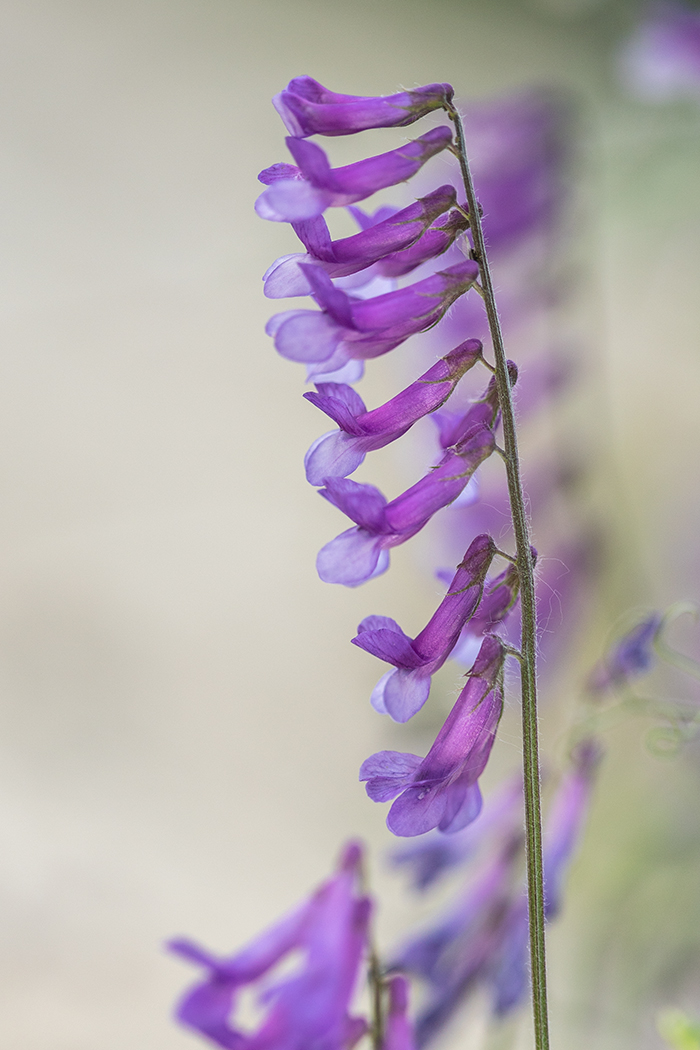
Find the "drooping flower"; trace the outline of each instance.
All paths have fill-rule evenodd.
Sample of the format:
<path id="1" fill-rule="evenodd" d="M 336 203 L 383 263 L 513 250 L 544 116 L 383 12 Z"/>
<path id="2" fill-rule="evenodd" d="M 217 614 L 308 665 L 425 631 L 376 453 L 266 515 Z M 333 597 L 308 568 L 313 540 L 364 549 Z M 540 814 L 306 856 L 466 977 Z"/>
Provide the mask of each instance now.
<path id="1" fill-rule="evenodd" d="M 300 223 L 298 232 L 307 252 L 280 257 L 263 275 L 264 293 L 268 298 L 281 298 L 312 294 L 312 288 L 300 264 L 317 264 L 333 279 L 350 276 L 367 269 L 387 257 L 392 261 L 425 236 L 428 229 L 435 220 L 454 205 L 456 194 L 452 185 L 445 185 L 378 223 L 352 236 L 332 241 L 325 221 L 321 216 L 313 223 Z M 412 268 L 437 253 L 431 240 L 428 248 L 419 247 Z M 467 227 L 468 222 L 460 212 L 453 212 L 452 226 L 455 236 Z"/>
<path id="2" fill-rule="evenodd" d="M 588 688 L 594 693 L 601 693 L 624 686 L 630 681 L 646 673 L 651 669 L 654 659 L 653 644 L 658 634 L 663 618 L 658 614 L 654 613 L 643 620 L 618 640 L 610 650 L 591 672 L 588 681 Z"/>
<path id="3" fill-rule="evenodd" d="M 310 76 L 300 76 L 291 80 L 286 88 L 273 98 L 273 103 L 290 133 L 296 136 L 319 134 L 330 136 L 350 134 L 366 129 L 385 127 L 405 127 L 438 108 L 443 107 L 452 100 L 453 90 L 450 84 L 431 84 L 388 96 L 360 96 L 341 94 L 330 91 Z"/>
<path id="4" fill-rule="evenodd" d="M 477 340 L 467 340 L 436 363 L 415 382 L 382 406 L 368 412 L 360 396 L 348 385 L 336 383 L 317 384 L 317 392 L 307 392 L 303 396 L 333 419 L 341 429 L 324 434 L 314 442 L 305 457 L 306 476 L 311 484 L 322 485 L 328 477 L 345 477 L 353 472 L 363 461 L 367 452 L 382 448 L 402 436 L 418 420 L 443 405 L 463 375 L 481 358 L 482 344 Z"/>
<path id="5" fill-rule="evenodd" d="M 353 842 L 344 849 L 337 872 L 319 888 L 311 898 L 232 957 L 220 958 L 186 939 L 173 940 L 168 947 L 187 960 L 204 967 L 208 975 L 183 997 L 177 1009 L 178 1020 L 227 1050 L 333 1050 L 349 1050 L 368 1028 L 364 1019 L 350 1015 L 349 1008 L 361 962 L 366 948 L 371 902 L 357 890 L 362 848 Z M 253 984 L 265 1014 L 254 1032 L 245 1031 L 235 1026 L 235 1011 L 240 991 Z M 301 954 L 298 970 L 275 979 L 274 970 L 278 963 L 295 952 Z M 272 984 L 263 980 L 271 974 Z"/>
<path id="6" fill-rule="evenodd" d="M 301 268 L 322 311 L 298 310 L 287 311 L 273 316 L 266 326 L 266 333 L 273 337 L 276 349 L 284 358 L 305 363 L 317 371 L 330 372 L 342 367 L 353 358 L 366 359 L 380 356 L 399 345 L 412 335 L 425 330 L 438 322 L 450 305 L 473 285 L 478 276 L 478 265 L 470 260 L 465 260 L 410 286 L 365 300 L 355 299 L 333 285 L 331 278 L 317 266 L 301 264 Z"/>
<path id="7" fill-rule="evenodd" d="M 355 645 L 393 665 L 393 669 L 385 674 L 373 691 L 371 701 L 374 708 L 381 713 L 388 713 L 395 721 L 406 722 L 423 706 L 429 696 L 432 676 L 448 659 L 464 625 L 475 613 L 481 597 L 485 577 L 495 553 L 495 544 L 489 535 L 481 535 L 471 543 L 450 584 L 447 594 L 424 629 L 413 639 L 409 638 L 392 618 L 380 616 L 369 616 L 360 623 L 357 636 L 351 640 Z"/>
<path id="8" fill-rule="evenodd" d="M 445 126 L 436 128 L 392 151 L 333 169 L 323 149 L 315 144 L 300 138 L 288 137 L 286 143 L 297 165 L 282 163 L 264 169 L 257 178 L 268 188 L 256 199 L 255 210 L 261 218 L 271 221 L 297 223 L 313 220 L 329 207 L 347 206 L 363 200 L 380 190 L 408 180 L 431 158 L 448 147 L 452 141 L 452 130 Z"/>
<path id="9" fill-rule="evenodd" d="M 394 800 L 387 818 L 387 825 L 394 834 L 401 836 L 419 835 L 436 827 L 445 832 L 457 832 L 479 816 L 482 803 L 478 780 L 488 760 L 502 711 L 503 697 L 500 682 L 505 654 L 503 644 L 496 637 L 486 637 L 466 684 L 425 758 L 411 754 L 389 751 L 380 752 L 367 759 L 361 767 L 360 779 L 366 782 L 367 795 L 375 801 Z"/>
<path id="10" fill-rule="evenodd" d="M 388 549 L 404 543 L 422 529 L 436 512 L 453 501 L 463 490 L 476 469 L 492 453 L 494 446 L 494 432 L 487 426 L 479 425 L 456 446 L 447 450 L 436 467 L 408 490 L 389 503 L 375 486 L 357 483 L 345 478 L 329 478 L 320 493 L 358 524 L 322 547 L 317 559 L 317 570 L 321 579 L 327 582 L 356 586 L 385 571 L 388 566 Z"/>

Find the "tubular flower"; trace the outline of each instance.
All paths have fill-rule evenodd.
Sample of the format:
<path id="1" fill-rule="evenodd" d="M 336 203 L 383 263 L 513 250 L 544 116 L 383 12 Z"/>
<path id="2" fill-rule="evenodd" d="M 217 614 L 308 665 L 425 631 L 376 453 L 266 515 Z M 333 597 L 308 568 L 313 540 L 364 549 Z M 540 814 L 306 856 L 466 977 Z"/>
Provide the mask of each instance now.
<path id="1" fill-rule="evenodd" d="M 392 151 L 338 168 L 332 169 L 324 151 L 314 143 L 292 137 L 286 139 L 286 143 L 297 165 L 277 164 L 263 170 L 257 178 L 268 187 L 258 198 L 254 207 L 261 218 L 272 221 L 296 223 L 314 219 L 329 207 L 347 206 L 363 200 L 380 190 L 408 180 L 432 157 L 449 146 L 452 141 L 452 130 L 445 126 L 436 128 Z"/>
<path id="2" fill-rule="evenodd" d="M 485 577 L 495 553 L 495 544 L 489 535 L 481 535 L 472 542 L 450 585 L 446 596 L 424 629 L 413 639 L 409 638 L 394 620 L 384 616 L 369 616 L 360 623 L 357 636 L 352 639 L 353 644 L 395 666 L 380 681 L 372 694 L 372 706 L 381 713 L 388 713 L 395 721 L 406 722 L 423 706 L 429 695 L 432 676 L 448 659 L 464 625 L 474 614 L 480 601 Z"/>
<path id="3" fill-rule="evenodd" d="M 331 136 L 350 134 L 367 129 L 386 127 L 405 127 L 438 108 L 444 107 L 453 98 L 453 90 L 450 84 L 432 84 L 388 96 L 370 97 L 341 94 L 330 91 L 310 76 L 300 76 L 291 80 L 286 88 L 273 98 L 273 103 L 290 133 L 296 136 L 322 135 Z"/>
<path id="4" fill-rule="evenodd" d="M 364 1020 L 350 1015 L 348 1009 L 367 942 L 370 900 L 357 892 L 362 848 L 351 842 L 341 857 L 338 871 L 306 902 L 235 955 L 222 959 L 183 938 L 170 943 L 171 950 L 208 971 L 206 978 L 185 995 L 177 1009 L 178 1020 L 227 1050 L 308 1050 L 311 1046 L 324 1050 L 348 1050 L 368 1029 Z M 240 991 L 255 984 L 264 1015 L 255 1032 L 241 1031 L 230 1022 Z M 292 953 L 301 952 L 300 969 L 264 985 L 261 981 L 284 958 Z"/>
<path id="5" fill-rule="evenodd" d="M 459 380 L 481 358 L 482 344 L 477 340 L 467 340 L 436 363 L 415 382 L 381 407 L 368 412 L 360 396 L 348 385 L 336 383 L 317 384 L 317 393 L 307 392 L 303 396 L 333 419 L 340 429 L 326 434 L 316 440 L 305 456 L 306 477 L 312 485 L 322 485 L 328 477 L 345 477 L 353 472 L 363 461 L 367 452 L 382 448 L 402 436 L 417 420 L 439 408 L 450 396 Z"/>
<path id="6" fill-rule="evenodd" d="M 494 446 L 493 430 L 480 424 L 456 446 L 446 451 L 437 467 L 405 492 L 388 503 L 382 493 L 375 487 L 340 478 L 329 478 L 320 493 L 358 524 L 322 547 L 317 559 L 317 570 L 321 579 L 327 582 L 356 586 L 385 571 L 388 566 L 388 550 L 409 540 L 425 526 L 435 512 L 458 498 L 476 469 L 492 453 Z"/>
<path id="7" fill-rule="evenodd" d="M 482 803 L 478 780 L 488 760 L 502 711 L 503 697 L 500 683 L 505 653 L 502 643 L 493 636 L 485 639 L 465 686 L 425 758 L 410 754 L 389 751 L 379 752 L 365 761 L 361 767 L 360 780 L 367 781 L 366 792 L 375 802 L 395 799 L 387 817 L 387 825 L 394 834 L 401 836 L 419 835 L 436 827 L 445 832 L 457 832 L 479 816 Z"/>
<path id="8" fill-rule="evenodd" d="M 423 238 L 432 222 L 454 205 L 456 194 L 452 185 L 444 185 L 388 218 L 352 236 L 332 241 L 325 221 L 321 216 L 313 223 L 299 224 L 298 234 L 308 252 L 280 257 L 264 274 L 264 294 L 269 298 L 281 298 L 312 294 L 312 288 L 299 264 L 316 264 L 332 278 L 346 277 L 367 269 L 387 257 L 392 260 Z M 417 253 L 419 261 L 431 256 L 432 246 L 427 250 L 419 248 Z M 468 221 L 458 212 L 454 213 L 460 221 L 454 224 L 465 230 Z"/>
<path id="9" fill-rule="evenodd" d="M 412 335 L 423 331 L 437 323 L 452 303 L 472 286 L 478 275 L 478 265 L 470 260 L 465 260 L 408 287 L 364 300 L 354 299 L 332 284 L 331 278 L 317 266 L 301 264 L 301 269 L 312 288 L 315 300 L 322 308 L 322 312 L 303 310 L 286 311 L 272 317 L 266 327 L 267 334 L 273 337 L 276 349 L 284 358 L 305 363 L 325 372 L 337 370 L 353 358 L 366 359 L 380 356 L 399 345 Z"/>

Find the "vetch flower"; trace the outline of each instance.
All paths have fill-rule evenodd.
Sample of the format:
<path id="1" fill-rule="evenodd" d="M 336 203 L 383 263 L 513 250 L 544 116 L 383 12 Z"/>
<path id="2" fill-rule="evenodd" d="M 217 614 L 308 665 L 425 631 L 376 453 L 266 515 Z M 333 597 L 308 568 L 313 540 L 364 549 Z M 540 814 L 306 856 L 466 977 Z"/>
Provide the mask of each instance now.
<path id="1" fill-rule="evenodd" d="M 445 126 L 436 128 L 392 151 L 333 169 L 324 150 L 316 144 L 300 138 L 288 137 L 286 143 L 297 165 L 276 164 L 262 171 L 257 178 L 268 187 L 257 199 L 254 209 L 261 218 L 271 221 L 295 223 L 314 219 L 329 207 L 347 206 L 363 200 L 380 190 L 408 180 L 431 158 L 449 146 L 452 141 L 452 130 Z"/>
<path id="2" fill-rule="evenodd" d="M 382 355 L 399 345 L 412 335 L 425 330 L 438 322 L 450 305 L 470 288 L 478 276 L 478 265 L 470 260 L 465 260 L 410 286 L 365 300 L 354 299 L 332 284 L 331 278 L 317 266 L 301 264 L 301 268 L 322 311 L 293 310 L 274 315 L 266 326 L 266 333 L 273 337 L 277 351 L 287 359 L 306 363 L 325 373 L 339 369 L 353 358 L 367 359 Z"/>
<path id="3" fill-rule="evenodd" d="M 503 697 L 500 682 L 505 654 L 503 644 L 496 637 L 486 637 L 466 683 L 425 759 L 412 754 L 388 751 L 380 752 L 367 759 L 361 767 L 360 779 L 367 782 L 367 794 L 375 801 L 394 800 L 387 818 L 387 825 L 394 834 L 401 836 L 416 836 L 437 827 L 444 832 L 457 832 L 479 816 L 482 803 L 478 780 L 488 760 L 502 711 Z"/>
<path id="4" fill-rule="evenodd" d="M 273 98 L 273 103 L 291 135 L 302 136 L 317 134 L 328 136 L 345 135 L 372 128 L 408 126 L 425 115 L 448 104 L 453 99 L 453 90 L 450 84 L 431 84 L 388 96 L 371 97 L 341 94 L 330 91 L 310 76 L 300 76 L 291 80 L 286 88 Z"/>
<path id="5" fill-rule="evenodd" d="M 591 673 L 588 680 L 588 688 L 595 693 L 600 693 L 625 686 L 629 681 L 644 674 L 650 670 L 654 662 L 653 644 L 662 623 L 662 617 L 658 614 L 654 613 L 639 623 L 619 640 L 596 666 Z"/>
<path id="6" fill-rule="evenodd" d="M 360 465 L 368 452 L 384 447 L 403 435 L 417 420 L 434 411 L 445 403 L 464 374 L 481 358 L 482 344 L 477 340 L 467 340 L 436 363 L 416 381 L 385 404 L 369 412 L 360 396 L 348 385 L 336 383 L 317 384 L 317 392 L 307 392 L 303 396 L 333 419 L 340 429 L 323 435 L 313 443 L 305 458 L 306 477 L 312 485 L 322 485 L 328 477 L 346 477 Z"/>
<path id="7" fill-rule="evenodd" d="M 369 616 L 360 623 L 357 636 L 351 640 L 357 646 L 395 666 L 382 677 L 372 693 L 371 704 L 379 713 L 388 713 L 396 722 L 406 722 L 425 704 L 430 692 L 432 676 L 448 659 L 464 625 L 474 614 L 481 597 L 485 577 L 495 553 L 495 544 L 489 535 L 480 535 L 471 543 L 450 584 L 447 594 L 426 626 L 414 639 L 409 638 L 392 618 L 381 616 Z"/>
<path id="8" fill-rule="evenodd" d="M 388 218 L 352 236 L 332 241 L 325 221 L 321 215 L 314 222 L 298 223 L 298 233 L 306 248 L 306 252 L 281 257 L 263 274 L 264 294 L 269 298 L 280 298 L 311 294 L 312 288 L 300 264 L 315 264 L 321 268 L 333 279 L 350 276 L 367 269 L 386 257 L 393 259 L 421 239 L 433 222 L 454 205 L 456 196 L 454 188 L 450 185 L 444 185 Z M 428 250 L 419 250 L 409 269 L 437 253 L 431 241 Z M 451 221 L 456 233 L 467 228 L 468 222 L 459 212 L 452 212 L 456 219 Z M 449 246 L 443 233 L 445 248 Z"/>
<path id="9" fill-rule="evenodd" d="M 700 11 L 684 4 L 667 2 L 654 7 L 650 16 L 637 27 L 621 52 L 620 65 L 623 78 L 634 92 L 646 100 L 659 101 L 685 97 L 697 100 L 700 95 Z"/>
<path id="10" fill-rule="evenodd" d="M 171 950 L 208 971 L 207 976 L 183 997 L 177 1009 L 178 1020 L 227 1050 L 328 1050 L 347 1050 L 366 1032 L 366 1022 L 348 1012 L 361 960 L 366 950 L 371 901 L 357 892 L 362 848 L 353 842 L 344 849 L 337 873 L 319 887 L 312 897 L 234 956 L 222 959 L 183 938 L 169 944 Z M 259 1002 L 266 1011 L 255 1032 L 242 1031 L 230 1020 L 240 991 L 253 983 L 259 988 Z M 300 953 L 300 966 L 292 974 L 273 979 L 271 984 L 258 984 L 281 960 L 293 953 Z"/>
<path id="11" fill-rule="evenodd" d="M 389 561 L 388 549 L 404 543 L 422 529 L 434 514 L 459 496 L 480 464 L 490 455 L 494 447 L 494 432 L 487 426 L 479 425 L 455 447 L 447 450 L 437 466 L 417 483 L 389 503 L 375 486 L 357 483 L 345 478 L 329 478 L 320 493 L 358 524 L 322 547 L 317 558 L 317 571 L 324 582 L 356 586 L 385 571 Z"/>

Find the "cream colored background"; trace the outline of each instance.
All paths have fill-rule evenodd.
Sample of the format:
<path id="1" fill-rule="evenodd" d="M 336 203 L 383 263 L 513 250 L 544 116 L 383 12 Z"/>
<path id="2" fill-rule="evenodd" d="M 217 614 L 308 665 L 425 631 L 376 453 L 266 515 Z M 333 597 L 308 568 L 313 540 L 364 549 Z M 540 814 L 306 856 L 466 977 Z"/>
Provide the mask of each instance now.
<path id="1" fill-rule="evenodd" d="M 681 292 L 696 299 L 698 211 L 682 210 L 671 171 L 672 230 L 663 234 L 640 221 L 640 207 L 651 207 L 657 183 L 636 164 L 667 131 L 621 100 L 611 102 L 610 52 L 628 16 L 614 7 L 432 1 L 204 0 L 3 0 L 0 17 L 0 1050 L 171 1050 L 196 1044 L 169 1021 L 170 1004 L 194 974 L 159 948 L 166 936 L 186 932 L 223 951 L 234 948 L 288 907 L 326 873 L 343 838 L 360 832 L 381 851 L 387 844 L 382 808 L 369 804 L 355 779 L 360 761 L 375 749 L 406 744 L 372 714 L 366 700 L 376 668 L 347 642 L 363 614 L 385 611 L 417 626 L 434 603 L 435 589 L 417 574 L 409 551 L 396 552 L 393 573 L 357 592 L 321 585 L 312 567 L 317 548 L 339 530 L 338 516 L 304 482 L 300 458 L 322 424 L 302 398 L 300 371 L 277 358 L 262 330 L 271 308 L 261 295 L 260 274 L 291 242 L 289 232 L 253 216 L 257 171 L 284 156 L 282 127 L 268 100 L 290 77 L 306 71 L 340 91 L 387 94 L 399 86 L 450 79 L 464 98 L 544 80 L 574 86 L 584 98 L 587 179 L 604 194 L 603 218 L 594 214 L 594 336 L 606 352 L 617 423 L 606 447 L 622 467 L 626 500 L 639 520 L 677 491 L 677 474 L 666 467 L 676 438 L 696 481 L 695 420 L 697 389 L 697 343 L 686 340 L 698 317 L 683 311 Z M 646 561 L 654 561 L 664 518 L 636 528 Z M 383 362 L 366 387 L 376 398 L 395 390 L 394 365 Z M 685 491 L 684 528 L 692 533 L 698 488 Z M 514 727 L 496 764 L 504 768 L 518 758 Z M 656 379 L 657 353 L 668 363 L 669 382 Z M 358 143 L 339 143 L 334 156 L 351 157 Z M 404 906 L 388 900 L 387 929 Z M 632 362 L 634 400 L 622 389 Z M 399 883 L 378 876 L 391 898 Z M 679 559 L 662 548 L 680 580 Z M 392 459 L 377 468 L 390 483 Z"/>

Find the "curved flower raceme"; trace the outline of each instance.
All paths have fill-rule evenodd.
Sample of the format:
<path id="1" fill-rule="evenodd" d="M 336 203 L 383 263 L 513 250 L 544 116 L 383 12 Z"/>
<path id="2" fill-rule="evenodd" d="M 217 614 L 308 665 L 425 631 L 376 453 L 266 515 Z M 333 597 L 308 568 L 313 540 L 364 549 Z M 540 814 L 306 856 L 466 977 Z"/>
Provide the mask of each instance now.
<path id="1" fill-rule="evenodd" d="M 317 392 L 307 392 L 303 396 L 333 419 L 340 427 L 316 440 L 307 453 L 304 461 L 307 479 L 311 484 L 322 485 L 328 477 L 346 477 L 360 465 L 368 452 L 384 447 L 404 435 L 413 424 L 445 403 L 462 377 L 481 358 L 482 346 L 480 340 L 467 340 L 435 364 L 415 382 L 381 407 L 368 412 L 360 396 L 349 385 L 336 383 L 317 384 Z"/>
<path id="2" fill-rule="evenodd" d="M 380 616 L 368 616 L 358 626 L 358 635 L 351 640 L 359 647 L 394 666 L 380 681 L 372 694 L 372 706 L 381 713 L 388 713 L 395 721 L 404 722 L 411 718 L 428 699 L 432 676 L 448 659 L 464 625 L 474 614 L 480 600 L 487 571 L 495 553 L 495 544 L 489 535 L 481 535 L 473 541 L 451 582 L 446 596 L 424 629 L 413 639 L 409 638 L 392 618 Z"/>
<path id="3" fill-rule="evenodd" d="M 322 885 L 310 899 L 235 955 L 221 959 L 184 938 L 170 942 L 169 948 L 187 960 L 205 968 L 207 976 L 183 997 L 177 1009 L 178 1020 L 227 1050 L 308 1050 L 311 1046 L 324 1050 L 347 1050 L 368 1030 L 364 1019 L 350 1015 L 349 1006 L 367 944 L 370 902 L 358 889 L 362 849 L 353 842 L 344 850 L 337 873 Z M 249 1032 L 234 1026 L 230 1019 L 241 991 L 252 984 L 256 987 L 264 1015 L 255 1031 Z M 262 982 L 280 961 L 294 953 L 301 953 L 300 969 L 267 985 Z"/>
<path id="4" fill-rule="evenodd" d="M 321 579 L 327 582 L 356 586 L 388 569 L 388 550 L 404 543 L 422 529 L 436 512 L 456 499 L 465 488 L 477 467 L 492 453 L 495 443 L 493 431 L 487 426 L 479 424 L 455 447 L 447 450 L 437 466 L 417 483 L 389 503 L 376 487 L 341 478 L 329 478 L 320 493 L 358 524 L 322 547 L 317 559 L 317 570 Z"/>
<path id="5" fill-rule="evenodd" d="M 330 136 L 350 134 L 371 128 L 407 126 L 436 109 L 444 107 L 453 97 L 452 85 L 446 84 L 432 84 L 388 96 L 372 97 L 341 94 L 330 91 L 310 76 L 300 76 L 291 80 L 286 88 L 273 98 L 273 103 L 290 133 L 297 136 L 319 134 Z"/>
<path id="6" fill-rule="evenodd" d="M 482 802 L 478 781 L 490 754 L 503 705 L 501 682 L 505 651 L 502 643 L 495 637 L 484 638 L 478 657 L 468 676 L 468 681 L 425 758 L 410 754 L 388 751 L 381 752 L 367 759 L 361 767 L 360 780 L 367 781 L 366 792 L 375 802 L 395 799 L 387 817 L 387 825 L 394 834 L 405 836 L 419 835 L 436 827 L 445 832 L 457 832 L 479 816 Z"/>

